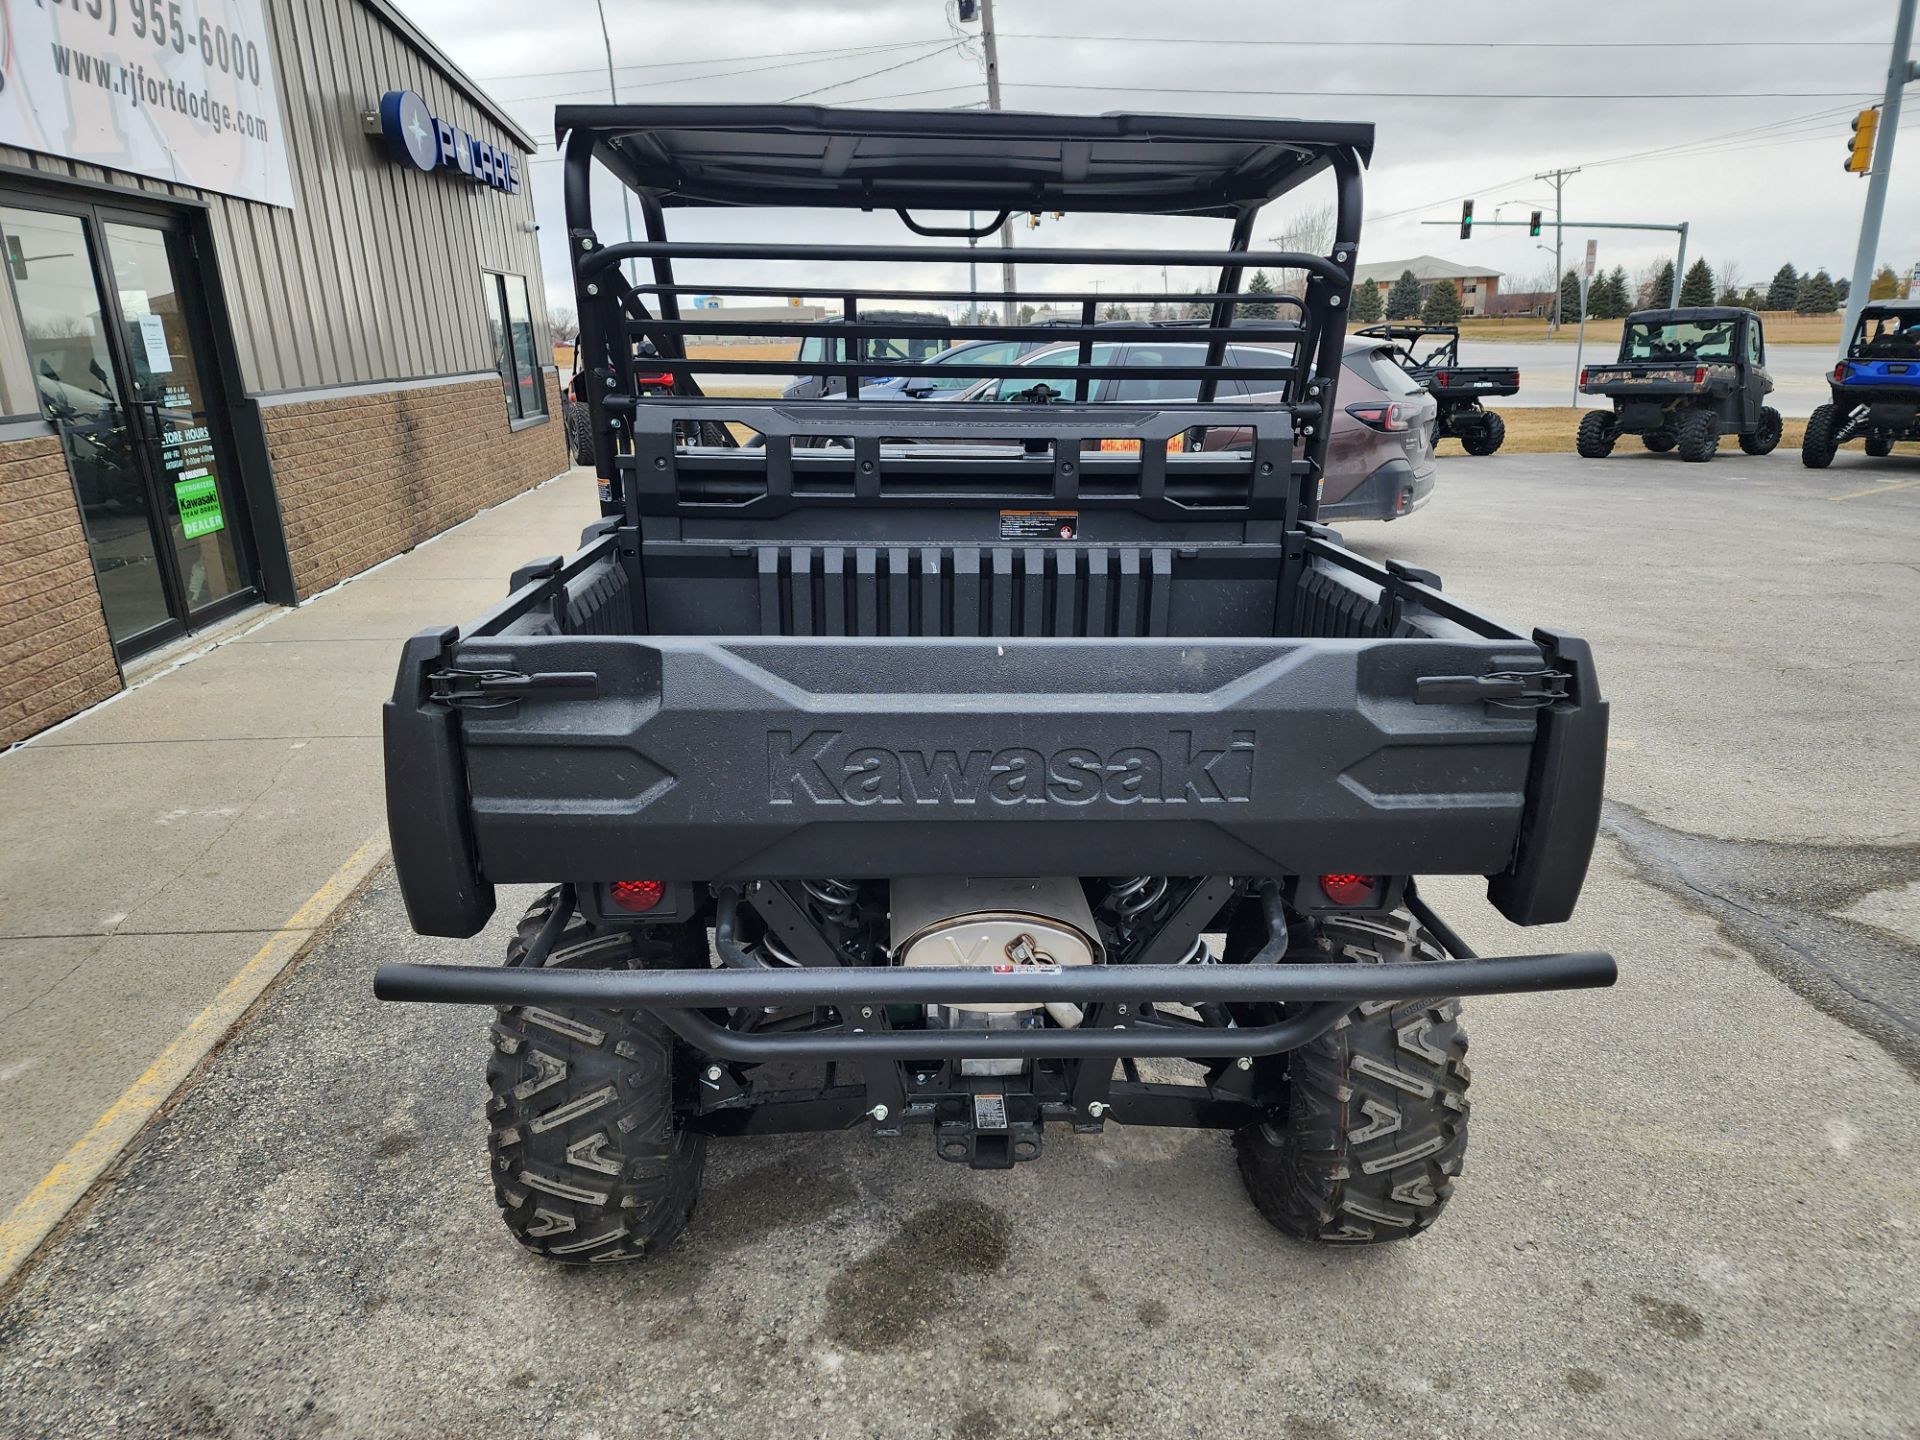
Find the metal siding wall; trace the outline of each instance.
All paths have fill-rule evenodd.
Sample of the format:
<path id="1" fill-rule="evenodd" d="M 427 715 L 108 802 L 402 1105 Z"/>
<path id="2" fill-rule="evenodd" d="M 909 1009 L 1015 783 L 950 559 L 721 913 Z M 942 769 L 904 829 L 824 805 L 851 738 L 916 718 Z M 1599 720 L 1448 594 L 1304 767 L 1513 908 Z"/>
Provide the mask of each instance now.
<path id="1" fill-rule="evenodd" d="M 266 0 L 296 203 L 290 211 L 0 146 L 0 163 L 206 202 L 243 377 L 252 394 L 483 371 L 495 367 L 482 301 L 481 269 L 503 270 L 526 277 L 542 361 L 552 348 L 533 219 L 528 155 L 520 155 L 522 190 L 513 197 L 444 173 L 425 174 L 391 162 L 380 138 L 363 133 L 360 117 L 389 89 L 415 88 L 435 111 L 499 148 L 518 150 L 478 104 L 372 10 L 354 0 Z M 25 351 L 8 291 L 0 290 L 0 380 L 25 375 Z M 0 391 L 0 411 L 33 414 L 36 399 L 13 382 Z"/>

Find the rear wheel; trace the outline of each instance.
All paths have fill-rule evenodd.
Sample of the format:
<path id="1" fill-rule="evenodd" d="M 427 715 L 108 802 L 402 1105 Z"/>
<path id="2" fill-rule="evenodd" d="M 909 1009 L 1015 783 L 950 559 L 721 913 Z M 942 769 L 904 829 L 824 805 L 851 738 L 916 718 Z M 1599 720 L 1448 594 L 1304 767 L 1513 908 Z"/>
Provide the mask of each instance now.
<path id="1" fill-rule="evenodd" d="M 1711 410 L 1691 410 L 1682 415 L 1676 427 L 1677 449 L 1680 457 L 1684 462 L 1701 463 L 1711 459 L 1717 450 L 1719 441 L 1719 424 L 1717 416 Z"/>
<path id="2" fill-rule="evenodd" d="M 1646 449 L 1655 453 L 1665 453 L 1671 451 L 1677 442 L 1674 433 L 1668 429 L 1662 429 L 1642 435 L 1642 442 Z"/>
<path id="3" fill-rule="evenodd" d="M 1816 469 L 1828 468 L 1838 448 L 1834 438 L 1836 416 L 1834 406 L 1829 403 L 1817 407 L 1808 420 L 1801 451 L 1803 466 Z"/>
<path id="4" fill-rule="evenodd" d="M 1894 441 L 1889 437 L 1875 436 L 1867 438 L 1864 444 L 1865 451 L 1868 456 L 1876 458 L 1884 458 L 1892 454 Z"/>
<path id="5" fill-rule="evenodd" d="M 585 466 L 595 465 L 595 457 L 590 415 L 585 404 L 574 404 L 567 414 L 567 435 L 574 464 Z"/>
<path id="6" fill-rule="evenodd" d="M 1487 412 L 1484 417 L 1484 423 L 1462 436 L 1462 445 L 1468 455 L 1483 456 L 1494 454 L 1504 442 L 1505 429 L 1504 422 L 1498 414 Z"/>
<path id="7" fill-rule="evenodd" d="M 1290 1237 L 1333 1244 L 1376 1243 L 1407 1238 L 1438 1219 L 1461 1168 L 1467 1141 L 1467 1042 L 1456 998 L 1362 1004 L 1323 1035 L 1283 1057 L 1287 1066 L 1286 1100 L 1262 1124 L 1245 1127 L 1234 1134 L 1239 1166 L 1251 1200 L 1267 1220 Z M 1442 960 L 1445 953 L 1410 916 L 1398 914 L 1382 917 L 1334 917 L 1321 922 L 1320 937 L 1330 947 L 1306 958 L 1371 963 Z"/>
<path id="8" fill-rule="evenodd" d="M 1616 417 L 1610 412 L 1602 410 L 1587 411 L 1580 419 L 1577 436 L 1577 453 L 1584 458 L 1604 458 L 1611 453 L 1618 435 Z"/>
<path id="9" fill-rule="evenodd" d="M 1784 423 L 1778 411 L 1770 407 L 1762 407 L 1757 428 L 1752 434 L 1744 434 L 1739 437 L 1740 448 L 1748 455 L 1761 456 L 1771 453 L 1777 446 L 1783 433 Z"/>
<path id="10" fill-rule="evenodd" d="M 681 1127 L 674 1103 L 691 1090 L 693 1058 L 658 1020 L 642 1012 L 517 1007 L 504 1010 L 493 1028 L 494 1053 L 487 1068 L 490 1154 L 497 1200 L 509 1230 L 527 1249 L 566 1264 L 638 1260 L 670 1246 L 695 1206 L 705 1140 Z M 683 968 L 707 963 L 705 929 L 695 924 L 596 936 L 575 916 L 546 962 L 550 968 Z M 558 900 L 551 891 L 528 911 L 508 949 L 509 964 L 522 958 Z"/>

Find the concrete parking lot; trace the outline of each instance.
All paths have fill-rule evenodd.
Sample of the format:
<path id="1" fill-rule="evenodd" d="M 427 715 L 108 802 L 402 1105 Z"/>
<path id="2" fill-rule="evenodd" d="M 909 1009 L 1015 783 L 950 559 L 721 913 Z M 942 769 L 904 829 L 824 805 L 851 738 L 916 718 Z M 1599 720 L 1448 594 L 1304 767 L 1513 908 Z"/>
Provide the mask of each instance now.
<path id="1" fill-rule="evenodd" d="M 1050 1138 L 1045 1159 L 1006 1173 L 976 1174 L 939 1162 L 924 1134 L 881 1142 L 857 1133 L 715 1143 L 701 1206 L 681 1246 L 662 1262 L 587 1273 L 554 1269 L 520 1253 L 493 1215 L 484 1157 L 484 1012 L 376 1005 L 369 975 L 385 959 L 495 962 L 527 892 L 505 895 L 492 930 L 469 943 L 414 938 L 384 871 L 146 1136 L 0 1308 L 0 1432 L 7 1435 L 964 1437 L 1069 1436 L 1904 1436 L 1920 1411 L 1920 980 L 1920 748 L 1913 741 L 1920 621 L 1920 456 L 1805 471 L 1793 451 L 1698 466 L 1626 450 L 1605 462 L 1526 456 L 1445 460 L 1434 504 L 1406 522 L 1350 528 L 1358 548 L 1439 570 L 1450 593 L 1512 621 L 1565 628 L 1592 640 L 1614 708 L 1607 826 L 1578 917 L 1553 931 L 1509 928 L 1466 881 L 1433 881 L 1428 894 L 1482 951 L 1607 947 L 1621 959 L 1613 991 L 1472 1000 L 1474 1139 L 1456 1202 L 1431 1235 L 1371 1252 L 1314 1252 L 1283 1241 L 1246 1204 L 1224 1135 L 1148 1130 Z"/>

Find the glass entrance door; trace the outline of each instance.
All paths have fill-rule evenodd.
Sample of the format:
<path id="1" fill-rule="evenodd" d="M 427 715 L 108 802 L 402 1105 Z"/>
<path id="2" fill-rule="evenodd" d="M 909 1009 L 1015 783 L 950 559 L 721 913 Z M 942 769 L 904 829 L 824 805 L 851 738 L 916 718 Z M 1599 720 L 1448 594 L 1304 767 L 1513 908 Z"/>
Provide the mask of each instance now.
<path id="1" fill-rule="evenodd" d="M 112 221 L 103 226 L 131 382 L 128 400 L 138 434 L 157 482 L 158 512 L 174 562 L 182 618 L 192 622 L 212 607 L 254 586 L 240 544 L 238 478 L 216 435 L 216 427 L 175 254 L 184 239 L 151 227 Z"/>
<path id="2" fill-rule="evenodd" d="M 182 633 L 252 596 L 256 586 L 238 479 L 214 394 L 218 376 L 208 361 L 205 322 L 185 259 L 185 238 L 159 224 L 79 206 L 59 210 L 0 204 L 0 238 L 41 410 L 60 436 L 71 473 L 111 637 L 122 657 Z"/>

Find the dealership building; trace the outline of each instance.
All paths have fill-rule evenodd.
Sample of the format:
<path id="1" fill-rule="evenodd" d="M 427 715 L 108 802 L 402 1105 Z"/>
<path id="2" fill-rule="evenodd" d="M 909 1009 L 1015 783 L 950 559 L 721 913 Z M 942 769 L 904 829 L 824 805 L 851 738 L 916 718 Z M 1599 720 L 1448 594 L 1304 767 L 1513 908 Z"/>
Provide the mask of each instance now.
<path id="1" fill-rule="evenodd" d="M 11 5 L 8 61 L 0 81 L 0 239 L 8 278 L 0 288 L 0 748 L 116 693 L 132 672 L 261 606 L 295 604 L 561 471 L 566 462 L 528 175 L 533 142 L 386 0 L 203 0 L 195 7 L 122 5 Z"/>

